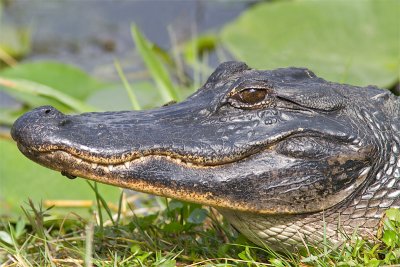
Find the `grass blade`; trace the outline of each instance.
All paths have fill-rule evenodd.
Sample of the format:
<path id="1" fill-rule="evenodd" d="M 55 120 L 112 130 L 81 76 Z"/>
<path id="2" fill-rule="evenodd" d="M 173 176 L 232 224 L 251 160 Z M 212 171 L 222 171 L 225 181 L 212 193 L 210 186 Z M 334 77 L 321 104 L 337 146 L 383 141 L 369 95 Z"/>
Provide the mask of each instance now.
<path id="1" fill-rule="evenodd" d="M 113 218 L 112 213 L 105 199 L 103 198 L 98 189 L 97 183 L 95 181 L 93 186 L 89 181 L 86 181 L 95 193 L 98 209 L 99 215 L 100 227 L 103 228 L 103 221 L 101 209 L 103 207 L 105 210 L 111 221 L 113 225 L 115 225 L 115 221 Z"/>
<path id="2" fill-rule="evenodd" d="M 116 69 L 120 78 L 124 85 L 124 87 L 128 95 L 132 106 L 134 110 L 141 110 L 141 107 L 135 94 L 131 86 L 127 80 L 120 64 L 118 60 L 115 60 L 114 63 Z"/>
<path id="3" fill-rule="evenodd" d="M 174 86 L 171 80 L 167 71 L 160 61 L 159 61 L 154 53 L 151 48 L 151 43 L 141 34 L 136 25 L 132 25 L 131 30 L 132 36 L 136 46 L 155 82 L 164 101 L 167 102 L 174 100 L 179 101 L 179 94 L 177 90 Z"/>
<path id="4" fill-rule="evenodd" d="M 39 83 L 28 80 L 21 79 L 7 78 L 0 77 L 0 89 L 12 90 L 24 93 L 29 94 L 51 98 L 56 100 L 68 106 L 78 112 L 85 112 L 94 111 L 97 109 L 88 105 L 87 105 L 81 101 L 59 91 L 55 89 Z"/>

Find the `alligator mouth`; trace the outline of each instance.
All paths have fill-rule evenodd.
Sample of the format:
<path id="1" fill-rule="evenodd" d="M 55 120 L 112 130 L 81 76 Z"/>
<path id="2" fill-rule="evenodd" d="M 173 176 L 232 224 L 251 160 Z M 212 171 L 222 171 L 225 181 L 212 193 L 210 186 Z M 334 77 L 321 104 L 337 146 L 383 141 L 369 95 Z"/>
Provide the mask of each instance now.
<path id="1" fill-rule="evenodd" d="M 32 156 L 34 160 L 37 158 L 60 158 L 75 162 L 76 164 L 90 166 L 93 170 L 102 169 L 104 173 L 108 173 L 116 169 L 123 169 L 128 170 L 133 165 L 151 159 L 164 159 L 172 163 L 190 168 L 211 168 L 225 165 L 242 160 L 250 156 L 232 159 L 230 161 L 226 160 L 222 160 L 218 162 L 207 162 L 199 161 L 203 158 L 188 157 L 179 154 L 166 151 L 152 154 L 148 153 L 132 153 L 119 158 L 115 158 L 109 159 L 90 156 L 86 156 L 85 153 L 77 153 L 76 151 L 72 152 L 69 150 L 53 148 L 27 148 L 21 144 L 17 144 L 20 151 L 29 157 Z"/>
<path id="2" fill-rule="evenodd" d="M 172 165 L 184 172 L 191 172 L 191 174 L 196 174 L 208 172 L 217 172 L 226 168 L 233 168 L 232 164 L 226 163 L 209 166 L 181 160 L 182 159 L 163 155 L 148 155 L 115 164 L 98 164 L 79 157 L 62 150 L 56 150 L 40 151 L 26 148 L 18 144 L 19 149 L 29 158 L 44 166 L 61 172 L 61 174 L 71 179 L 78 177 L 84 177 L 94 181 L 161 196 L 174 198 L 184 201 L 199 203 L 225 209 L 237 210 L 245 212 L 253 212 L 269 214 L 275 214 L 277 211 L 270 209 L 261 211 L 253 205 L 240 200 L 235 201 L 207 190 L 195 190 L 196 185 L 183 187 L 179 186 L 180 181 L 174 179 L 168 180 L 159 173 L 150 179 L 146 178 L 140 178 L 141 168 L 146 169 L 148 174 L 148 166 L 155 164 L 159 166 L 167 166 L 166 172 Z M 197 176 L 188 174 L 182 181 L 198 180 Z M 245 158 L 236 163 L 243 163 L 256 154 Z M 131 176 L 132 173 L 140 174 Z M 202 183 L 200 178 L 198 183 Z M 214 186 L 218 189 L 218 184 Z"/>
<path id="3" fill-rule="evenodd" d="M 263 150 L 271 149 L 272 145 L 265 146 L 263 149 L 259 149 L 256 151 L 247 151 L 240 154 L 234 154 L 229 156 L 225 156 L 217 158 L 208 158 L 195 155 L 185 155 L 175 152 L 167 150 L 138 151 L 134 151 L 127 153 L 110 157 L 100 157 L 92 154 L 86 151 L 81 151 L 70 147 L 54 145 L 46 146 L 43 145 L 38 147 L 27 147 L 20 143 L 17 143 L 20 150 L 26 154 L 48 154 L 50 155 L 56 153 L 61 152 L 75 159 L 78 163 L 83 161 L 95 165 L 114 166 L 123 165 L 128 166 L 132 163 L 154 157 L 164 158 L 174 163 L 184 165 L 189 167 L 193 166 L 202 167 L 210 167 L 224 165 L 239 161 L 251 156 Z"/>
<path id="4" fill-rule="evenodd" d="M 108 156 L 99 156 L 88 150 L 78 149 L 70 146 L 59 144 L 45 144 L 34 146 L 26 146 L 21 142 L 17 141 L 17 145 L 22 152 L 36 162 L 35 158 L 45 153 L 47 158 L 57 154 L 62 154 L 64 158 L 69 157 L 77 164 L 85 163 L 91 165 L 95 169 L 100 166 L 106 169 L 113 169 L 118 166 L 127 168 L 131 165 L 148 159 L 155 158 L 165 159 L 172 163 L 188 167 L 206 168 L 222 166 L 239 162 L 256 155 L 262 153 L 275 150 L 277 145 L 283 140 L 293 137 L 312 136 L 319 136 L 320 133 L 312 131 L 305 131 L 301 129 L 289 131 L 285 133 L 281 133 L 271 137 L 268 141 L 263 144 L 258 144 L 255 148 L 250 146 L 236 153 L 232 153 L 230 156 L 223 155 L 219 157 L 204 157 L 192 154 L 184 154 L 166 149 L 133 150 L 129 152 Z"/>

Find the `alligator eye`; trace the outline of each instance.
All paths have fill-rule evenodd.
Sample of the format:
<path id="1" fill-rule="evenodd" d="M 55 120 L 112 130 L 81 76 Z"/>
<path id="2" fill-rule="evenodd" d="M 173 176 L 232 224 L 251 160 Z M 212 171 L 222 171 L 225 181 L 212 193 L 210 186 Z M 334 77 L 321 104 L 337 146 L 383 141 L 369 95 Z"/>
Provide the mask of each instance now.
<path id="1" fill-rule="evenodd" d="M 228 101 L 231 105 L 237 108 L 250 109 L 254 109 L 264 107 L 270 105 L 274 103 L 274 99 L 268 96 L 271 94 L 271 90 L 267 88 L 261 88 L 251 87 L 236 92 L 231 95 Z"/>
<path id="2" fill-rule="evenodd" d="M 267 94 L 267 90 L 263 89 L 250 88 L 241 91 L 232 96 L 232 98 L 243 103 L 248 104 L 255 104 L 260 102 L 264 100 Z"/>

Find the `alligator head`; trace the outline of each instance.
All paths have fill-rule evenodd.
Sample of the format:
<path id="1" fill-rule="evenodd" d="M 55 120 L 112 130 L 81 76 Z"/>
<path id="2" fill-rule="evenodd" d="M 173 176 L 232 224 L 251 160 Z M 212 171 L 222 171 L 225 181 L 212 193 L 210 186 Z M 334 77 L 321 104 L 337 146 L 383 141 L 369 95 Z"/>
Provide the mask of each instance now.
<path id="1" fill-rule="evenodd" d="M 19 149 L 28 157 L 40 164 L 58 171 L 70 177 L 78 176 L 105 183 L 149 193 L 212 206 L 224 210 L 267 215 L 290 215 L 312 213 L 324 211 L 351 200 L 375 180 L 375 176 L 389 158 L 396 126 L 391 121 L 399 111 L 393 95 L 375 87 L 362 88 L 328 82 L 315 76 L 311 71 L 301 68 L 289 68 L 264 71 L 250 69 L 245 63 L 227 62 L 219 66 L 202 88 L 183 102 L 159 108 L 154 110 L 94 113 L 86 113 L 78 115 L 65 115 L 50 106 L 38 108 L 24 115 L 16 121 L 12 129 L 12 137 L 17 141 Z"/>

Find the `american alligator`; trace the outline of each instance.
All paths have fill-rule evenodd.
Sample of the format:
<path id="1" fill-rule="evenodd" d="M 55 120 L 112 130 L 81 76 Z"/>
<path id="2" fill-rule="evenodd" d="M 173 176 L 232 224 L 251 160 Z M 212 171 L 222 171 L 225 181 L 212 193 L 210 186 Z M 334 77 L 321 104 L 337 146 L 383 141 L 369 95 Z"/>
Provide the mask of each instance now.
<path id="1" fill-rule="evenodd" d="M 257 244 L 268 244 L 275 247 L 293 248 L 304 242 L 320 243 L 324 235 L 335 243 L 342 240 L 344 233 L 350 234 L 357 230 L 360 235 L 370 239 L 375 235 L 385 210 L 400 205 L 400 99 L 387 91 L 370 86 L 364 88 L 325 81 L 306 68 L 285 68 L 263 71 L 252 69 L 240 62 L 228 62 L 220 65 L 199 90 L 183 102 L 166 106 L 153 110 L 92 113 L 65 115 L 50 106 L 40 107 L 27 113 L 17 120 L 11 130 L 21 152 L 37 163 L 58 171 L 72 179 L 76 176 L 135 190 L 216 207 L 242 233 Z"/>

